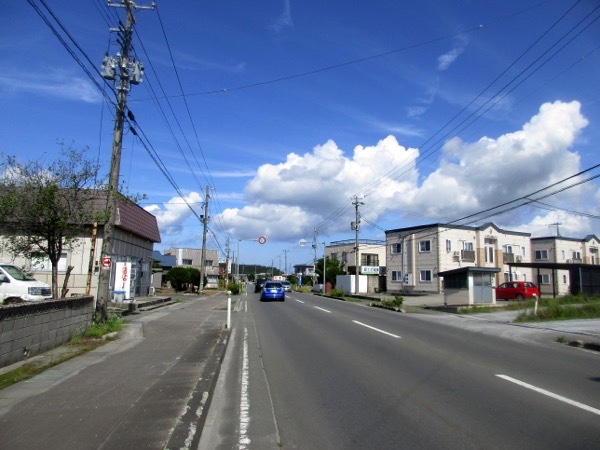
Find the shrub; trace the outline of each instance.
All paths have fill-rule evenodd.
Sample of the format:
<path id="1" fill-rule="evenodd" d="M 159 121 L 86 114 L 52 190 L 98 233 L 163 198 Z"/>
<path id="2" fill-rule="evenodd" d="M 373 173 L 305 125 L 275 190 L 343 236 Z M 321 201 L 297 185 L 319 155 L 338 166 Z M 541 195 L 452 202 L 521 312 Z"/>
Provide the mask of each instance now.
<path id="1" fill-rule="evenodd" d="M 227 286 L 227 290 L 231 292 L 232 295 L 238 295 L 240 292 L 240 284 L 236 282 L 229 282 Z"/>
<path id="2" fill-rule="evenodd" d="M 393 309 L 401 309 L 403 304 L 403 297 L 399 295 L 395 295 L 393 300 L 382 300 L 381 304 L 385 307 Z"/>
<path id="3" fill-rule="evenodd" d="M 335 297 L 344 297 L 345 294 L 344 293 L 342 290 L 335 288 L 337 289 L 332 289 L 329 293 L 330 296 Z"/>

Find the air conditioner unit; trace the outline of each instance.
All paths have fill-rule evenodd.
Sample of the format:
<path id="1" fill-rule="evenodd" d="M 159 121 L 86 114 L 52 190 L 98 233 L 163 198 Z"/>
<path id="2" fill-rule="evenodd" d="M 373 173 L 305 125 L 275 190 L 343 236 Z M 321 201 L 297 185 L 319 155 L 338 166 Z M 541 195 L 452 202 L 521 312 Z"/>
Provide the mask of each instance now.
<path id="1" fill-rule="evenodd" d="M 453 253 L 453 257 L 456 258 L 460 258 L 460 251 L 454 251 Z"/>
<path id="2" fill-rule="evenodd" d="M 522 262 L 522 256 L 516 256 L 516 262 L 518 263 Z"/>

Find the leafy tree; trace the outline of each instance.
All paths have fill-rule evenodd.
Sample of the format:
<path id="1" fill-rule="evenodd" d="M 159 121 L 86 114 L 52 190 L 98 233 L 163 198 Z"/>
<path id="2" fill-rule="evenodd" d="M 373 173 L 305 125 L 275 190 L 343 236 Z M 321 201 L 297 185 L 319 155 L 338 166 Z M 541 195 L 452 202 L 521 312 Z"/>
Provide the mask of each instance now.
<path id="1" fill-rule="evenodd" d="M 175 291 L 183 291 L 187 288 L 187 284 L 190 282 L 189 275 L 189 271 L 184 267 L 173 267 L 166 273 L 165 277 L 171 284 Z"/>
<path id="2" fill-rule="evenodd" d="M 7 251 L 14 255 L 29 258 L 48 258 L 52 268 L 52 296 L 58 299 L 58 264 L 63 250 L 74 249 L 78 244 L 78 239 L 85 227 L 95 221 L 103 221 L 103 214 L 93 207 L 93 202 L 99 193 L 98 164 L 85 158 L 87 149 L 77 150 L 70 147 L 66 149 L 61 145 L 60 157 L 55 161 L 48 164 L 41 160 L 21 163 L 13 156 L 2 157 L 3 172 L 0 178 L 0 226 L 4 235 L 4 245 Z M 61 293 L 66 294 L 66 279 Z"/>
<path id="3" fill-rule="evenodd" d="M 325 263 L 326 273 L 326 281 L 332 283 L 332 286 L 335 286 L 336 276 L 343 273 L 339 260 L 326 257 Z M 323 283 L 323 258 L 316 261 L 315 269 L 315 273 L 318 275 L 320 283 Z"/>

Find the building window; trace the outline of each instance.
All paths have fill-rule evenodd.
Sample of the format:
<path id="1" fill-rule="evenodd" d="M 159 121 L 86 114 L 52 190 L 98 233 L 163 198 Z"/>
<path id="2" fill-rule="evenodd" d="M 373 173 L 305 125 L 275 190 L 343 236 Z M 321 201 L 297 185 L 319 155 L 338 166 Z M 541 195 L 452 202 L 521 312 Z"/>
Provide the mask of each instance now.
<path id="1" fill-rule="evenodd" d="M 494 263 L 494 247 L 488 246 L 485 249 L 485 259 L 486 263 Z"/>
<path id="2" fill-rule="evenodd" d="M 392 275 L 391 281 L 394 282 L 402 282 L 402 272 L 400 271 L 392 271 Z"/>
<path id="3" fill-rule="evenodd" d="M 463 244 L 463 250 L 468 251 L 474 251 L 474 246 L 472 242 L 468 242 L 464 241 Z"/>
<path id="4" fill-rule="evenodd" d="M 421 270 L 420 273 L 420 280 L 421 282 L 430 283 L 432 280 L 432 271 L 430 270 Z"/>
<path id="5" fill-rule="evenodd" d="M 182 259 L 182 265 L 187 265 L 191 266 L 193 264 L 193 260 L 191 259 Z"/>
<path id="6" fill-rule="evenodd" d="M 539 284 L 542 284 L 546 285 L 550 284 L 550 278 L 549 274 L 540 274 L 539 277 Z"/>
<path id="7" fill-rule="evenodd" d="M 563 275 L 563 284 L 567 284 L 567 276 L 565 275 Z"/>
<path id="8" fill-rule="evenodd" d="M 342 260 L 341 262 L 345 264 L 346 263 L 348 262 L 348 253 L 346 252 L 342 252 Z"/>
<path id="9" fill-rule="evenodd" d="M 335 261 L 339 260 L 338 259 L 338 253 L 336 252 L 334 252 L 330 254 L 330 258 Z"/>
<path id="10" fill-rule="evenodd" d="M 365 266 L 379 266 L 378 254 L 368 254 L 364 253 L 362 254 L 361 255 L 361 265 Z"/>
<path id="11" fill-rule="evenodd" d="M 573 260 L 581 260 L 581 253 L 578 251 L 574 251 L 573 250 L 572 255 Z"/>
<path id="12" fill-rule="evenodd" d="M 452 249 L 451 240 L 447 239 L 446 242 L 446 252 L 448 253 L 452 251 Z"/>
<path id="13" fill-rule="evenodd" d="M 402 243 L 393 243 L 395 244 L 391 244 L 391 254 L 398 254 L 402 253 Z"/>
<path id="14" fill-rule="evenodd" d="M 536 250 L 535 253 L 535 259 L 538 260 L 548 260 L 548 251 L 546 250 Z"/>
<path id="15" fill-rule="evenodd" d="M 39 253 L 37 252 L 32 254 L 31 259 L 31 265 L 30 269 L 35 272 L 49 272 L 53 269 L 49 257 L 45 254 Z M 60 258 L 58 262 L 57 269 L 60 272 L 65 272 L 67 269 L 67 252 L 62 252 Z"/>
<path id="16" fill-rule="evenodd" d="M 213 260 L 205 260 L 205 264 L 203 265 L 210 267 L 214 266 L 213 265 Z"/>
<path id="17" fill-rule="evenodd" d="M 419 252 L 423 253 L 424 252 L 431 252 L 431 241 L 429 240 L 422 240 L 424 241 L 419 241 Z"/>

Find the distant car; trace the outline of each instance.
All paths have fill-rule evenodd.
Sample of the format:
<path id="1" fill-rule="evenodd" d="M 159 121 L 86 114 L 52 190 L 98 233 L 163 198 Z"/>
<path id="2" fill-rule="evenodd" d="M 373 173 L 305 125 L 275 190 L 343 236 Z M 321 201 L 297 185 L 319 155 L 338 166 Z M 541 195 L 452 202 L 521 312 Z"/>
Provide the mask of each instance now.
<path id="1" fill-rule="evenodd" d="M 291 292 L 291 283 L 288 281 L 281 281 L 281 283 L 283 287 L 285 292 Z"/>
<path id="2" fill-rule="evenodd" d="M 282 283 L 278 282 L 266 282 L 263 286 L 260 298 L 261 301 L 275 300 L 284 301 L 285 299 L 285 291 Z"/>
<path id="3" fill-rule="evenodd" d="M 264 284 L 265 280 L 261 279 L 259 279 L 255 281 L 255 287 L 254 292 L 256 293 L 261 292 L 262 288 Z"/>
<path id="4" fill-rule="evenodd" d="M 515 299 L 520 301 L 531 298 L 540 297 L 540 292 L 538 287 L 533 282 L 519 281 L 513 281 L 509 282 L 506 282 L 496 287 L 496 298 L 499 299 L 510 300 Z"/>

